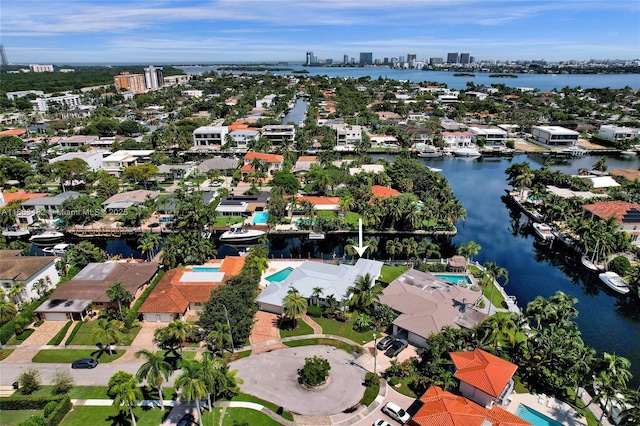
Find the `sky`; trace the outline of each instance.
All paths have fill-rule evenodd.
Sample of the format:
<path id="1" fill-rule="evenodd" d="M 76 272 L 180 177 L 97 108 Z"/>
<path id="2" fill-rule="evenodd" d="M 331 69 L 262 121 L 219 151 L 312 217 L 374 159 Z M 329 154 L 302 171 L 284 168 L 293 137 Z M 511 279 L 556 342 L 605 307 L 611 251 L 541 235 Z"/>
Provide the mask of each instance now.
<path id="1" fill-rule="evenodd" d="M 416 53 L 418 60 L 446 56 L 448 52 L 467 52 L 478 60 L 544 60 L 552 62 L 570 60 L 609 59 L 640 59 L 640 0 L 199 0 L 1 0 L 0 19 L 0 38 L 10 63 L 48 63 L 59 64 L 90 63 L 183 64 L 237 62 L 303 62 L 307 51 L 313 51 L 318 58 L 341 62 L 345 53 L 359 61 L 359 52 L 372 52 L 374 60 Z"/>

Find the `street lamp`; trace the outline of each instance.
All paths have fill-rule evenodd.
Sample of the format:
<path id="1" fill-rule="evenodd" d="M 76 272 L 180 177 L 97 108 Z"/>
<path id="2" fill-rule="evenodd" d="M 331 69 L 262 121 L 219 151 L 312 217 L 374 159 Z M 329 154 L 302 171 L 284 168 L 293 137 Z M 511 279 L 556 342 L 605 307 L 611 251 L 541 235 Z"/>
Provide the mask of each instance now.
<path id="1" fill-rule="evenodd" d="M 374 374 L 376 374 L 377 360 L 376 355 L 377 357 L 377 336 L 375 332 L 373 333 L 374 343 Z"/>
<path id="2" fill-rule="evenodd" d="M 232 353 L 233 353 L 235 349 L 232 333 L 228 315 L 228 312 L 226 307 L 223 303 L 222 307 L 223 306 L 228 327 L 229 327 L 229 332 L 232 343 Z"/>

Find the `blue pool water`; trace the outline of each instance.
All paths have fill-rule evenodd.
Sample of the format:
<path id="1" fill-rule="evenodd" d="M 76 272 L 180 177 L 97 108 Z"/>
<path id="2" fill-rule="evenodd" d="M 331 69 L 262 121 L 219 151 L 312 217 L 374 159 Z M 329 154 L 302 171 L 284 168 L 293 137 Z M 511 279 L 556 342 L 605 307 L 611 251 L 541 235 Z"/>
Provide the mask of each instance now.
<path id="1" fill-rule="evenodd" d="M 271 282 L 280 282 L 285 280 L 290 274 L 293 270 L 293 268 L 289 267 L 286 268 L 264 278 L 268 281 Z"/>
<path id="2" fill-rule="evenodd" d="M 450 282 L 454 284 L 463 285 L 472 285 L 473 283 L 469 276 L 465 275 L 442 274 L 436 273 L 437 274 L 432 274 L 435 276 L 446 281 Z"/>
<path id="3" fill-rule="evenodd" d="M 535 426 L 562 426 L 562 424 L 538 412 L 527 406 L 520 404 L 516 410 L 515 415 L 528 422 Z"/>
<path id="4" fill-rule="evenodd" d="M 221 268 L 217 267 L 216 267 L 196 266 L 194 266 L 191 268 L 193 272 L 219 272 Z"/>
<path id="5" fill-rule="evenodd" d="M 161 217 L 159 221 L 162 223 L 172 222 L 174 221 L 174 217 Z"/>
<path id="6" fill-rule="evenodd" d="M 268 219 L 269 214 L 267 213 L 269 212 L 255 212 L 254 215 L 252 223 L 255 224 L 266 224 Z"/>

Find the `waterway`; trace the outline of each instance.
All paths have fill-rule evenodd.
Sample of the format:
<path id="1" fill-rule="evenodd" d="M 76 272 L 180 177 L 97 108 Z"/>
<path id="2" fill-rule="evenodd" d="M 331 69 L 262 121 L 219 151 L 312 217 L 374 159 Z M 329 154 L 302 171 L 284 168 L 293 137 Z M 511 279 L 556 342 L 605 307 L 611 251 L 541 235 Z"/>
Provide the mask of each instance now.
<path id="1" fill-rule="evenodd" d="M 305 120 L 308 104 L 308 103 L 303 97 L 297 98 L 293 108 L 286 113 L 281 120 L 282 124 L 294 123 L 301 127 L 304 125 L 304 118 Z"/>
<path id="2" fill-rule="evenodd" d="M 415 82 L 431 82 L 443 84 L 452 89 L 466 89 L 468 81 L 478 85 L 503 84 L 508 87 L 521 87 L 534 88 L 545 91 L 567 87 L 596 88 L 608 87 L 614 89 L 620 89 L 627 86 L 633 89 L 640 89 L 640 74 L 516 74 L 518 78 L 495 78 L 489 77 L 490 73 L 474 73 L 473 77 L 464 76 L 454 77 L 455 72 L 441 71 L 403 70 L 384 67 L 343 67 L 304 67 L 300 65 L 292 65 L 288 67 L 295 71 L 306 70 L 309 74 L 297 74 L 302 78 L 306 76 L 323 76 L 344 78 L 349 77 L 354 78 L 369 77 L 374 80 L 379 78 Z M 216 66 L 188 67 L 180 67 L 186 74 L 195 75 L 218 70 Z M 273 74 L 282 75 L 290 75 L 291 71 L 274 71 Z"/>

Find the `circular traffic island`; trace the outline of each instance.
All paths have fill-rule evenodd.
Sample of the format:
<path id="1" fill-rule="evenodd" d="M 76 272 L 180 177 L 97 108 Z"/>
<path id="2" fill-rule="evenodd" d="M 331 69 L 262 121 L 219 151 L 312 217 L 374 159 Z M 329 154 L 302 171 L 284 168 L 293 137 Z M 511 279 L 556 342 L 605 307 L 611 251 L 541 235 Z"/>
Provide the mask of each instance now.
<path id="1" fill-rule="evenodd" d="M 314 357 L 305 358 L 305 363 L 303 368 L 298 371 L 299 378 L 298 381 L 301 386 L 305 389 L 315 391 L 320 390 L 328 386 L 331 378 L 329 374 L 331 367 L 329 362 L 327 359 L 317 355 L 312 356 Z"/>
<path id="2" fill-rule="evenodd" d="M 366 370 L 358 365 L 354 356 L 344 351 L 331 346 L 317 345 L 280 349 L 243 358 L 231 363 L 230 368 L 237 371 L 237 375 L 243 382 L 240 386 L 241 391 L 271 402 L 293 413 L 309 416 L 328 416 L 341 413 L 351 409 L 358 404 L 364 395 Z M 329 366 L 324 380 L 311 379 L 311 383 L 300 379 L 307 358 L 314 360 L 314 356 L 327 362 Z M 310 365 L 325 364 L 321 361 L 312 361 Z"/>

